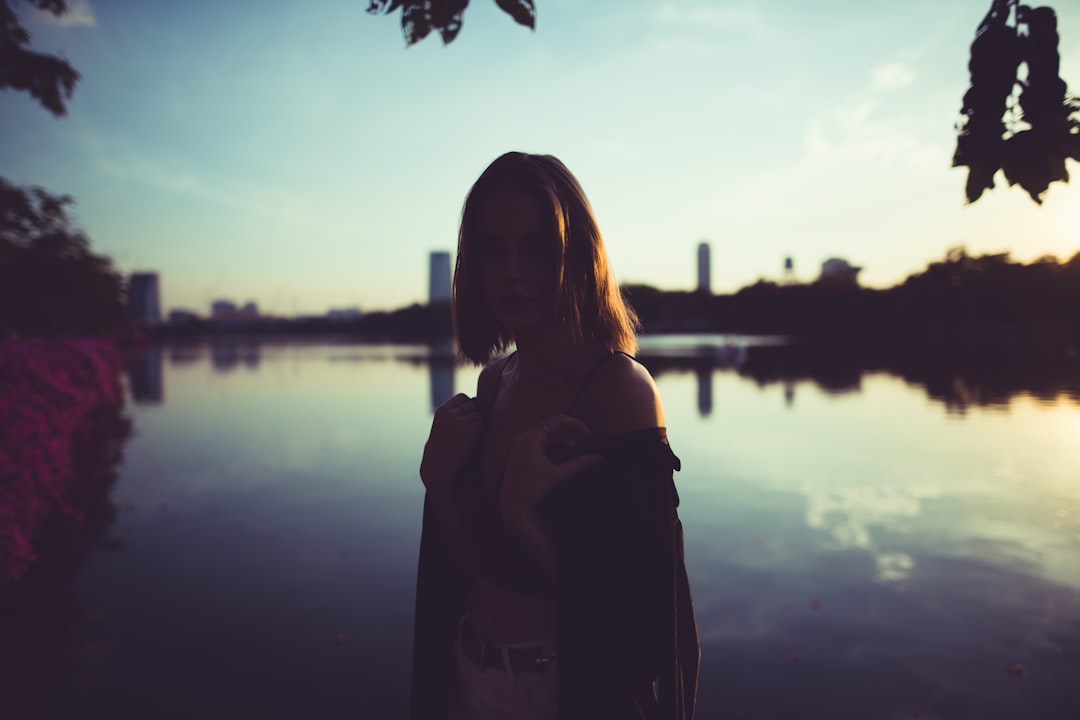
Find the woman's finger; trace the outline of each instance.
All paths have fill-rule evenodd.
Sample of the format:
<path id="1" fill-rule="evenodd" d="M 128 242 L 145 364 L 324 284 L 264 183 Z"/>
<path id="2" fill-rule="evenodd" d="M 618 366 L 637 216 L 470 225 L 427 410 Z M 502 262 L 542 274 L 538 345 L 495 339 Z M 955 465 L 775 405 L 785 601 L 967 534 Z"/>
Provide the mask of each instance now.
<path id="1" fill-rule="evenodd" d="M 589 453 L 580 455 L 561 463 L 553 464 L 557 478 L 560 482 L 581 472 L 591 467 L 604 458 L 600 453 Z"/>
<path id="2" fill-rule="evenodd" d="M 463 393 L 458 393 L 445 402 L 444 405 L 447 409 L 453 409 L 459 407 L 473 400 L 469 396 Z"/>
<path id="3" fill-rule="evenodd" d="M 558 433 L 563 433 L 579 440 L 587 439 L 592 437 L 593 433 L 584 422 L 577 418 L 565 415 L 559 415 L 547 420 L 543 423 L 549 432 L 549 436 Z"/>

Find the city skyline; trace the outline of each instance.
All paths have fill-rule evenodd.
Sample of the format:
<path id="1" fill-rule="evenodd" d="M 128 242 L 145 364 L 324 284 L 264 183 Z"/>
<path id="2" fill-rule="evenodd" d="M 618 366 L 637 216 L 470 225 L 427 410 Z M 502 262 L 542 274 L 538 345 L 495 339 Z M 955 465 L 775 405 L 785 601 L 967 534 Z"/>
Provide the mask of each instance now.
<path id="1" fill-rule="evenodd" d="M 460 206 L 471 183 L 494 157 L 509 149 L 557 154 L 578 176 L 594 205 L 619 281 L 675 290 L 695 289 L 695 250 L 703 240 L 711 246 L 711 290 L 725 294 L 763 278 L 781 280 L 786 257 L 808 281 L 829 257 L 849 259 L 867 287 L 891 286 L 962 244 L 973 254 L 1008 251 L 1024 262 L 1049 253 L 1065 259 L 1080 250 L 1080 184 L 1053 184 L 1041 208 L 1002 180 L 974 206 L 962 202 L 966 171 L 949 168 L 961 98 L 968 85 L 967 49 L 989 0 L 878 5 L 831 1 L 810 6 L 790 0 L 621 3 L 617 12 L 578 0 L 540 0 L 535 33 L 516 25 L 490 1 L 470 4 L 460 36 L 446 48 L 434 37 L 405 50 L 397 16 L 368 16 L 363 0 L 328 1 L 317 12 L 287 3 L 169 4 L 77 0 L 62 23 L 19 6 L 37 49 L 62 54 L 83 74 L 65 118 L 54 119 L 24 93 L 0 92 L 5 141 L 0 147 L 0 166 L 12 181 L 74 196 L 73 219 L 124 275 L 147 269 L 161 274 L 161 308 L 207 312 L 212 299 L 252 299 L 267 314 L 299 315 L 357 306 L 368 312 L 425 302 L 429 291 L 425 269 L 432 251 L 454 251 Z M 1074 94 L 1080 91 L 1080 7 L 1057 2 L 1062 74 Z"/>

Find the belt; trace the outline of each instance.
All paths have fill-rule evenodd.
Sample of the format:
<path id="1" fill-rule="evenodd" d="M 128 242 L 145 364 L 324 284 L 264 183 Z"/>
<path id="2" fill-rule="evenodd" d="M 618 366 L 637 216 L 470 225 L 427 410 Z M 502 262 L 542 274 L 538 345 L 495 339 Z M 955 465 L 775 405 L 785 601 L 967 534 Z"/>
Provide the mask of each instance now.
<path id="1" fill-rule="evenodd" d="M 504 652 L 510 664 L 510 669 L 516 673 L 528 672 L 535 673 L 544 673 L 555 658 L 555 652 L 549 653 L 541 647 L 524 647 L 504 648 L 500 646 L 488 644 L 475 629 L 469 619 L 465 617 L 461 626 L 460 640 L 463 651 L 467 658 L 481 669 L 488 667 L 505 670 Z"/>

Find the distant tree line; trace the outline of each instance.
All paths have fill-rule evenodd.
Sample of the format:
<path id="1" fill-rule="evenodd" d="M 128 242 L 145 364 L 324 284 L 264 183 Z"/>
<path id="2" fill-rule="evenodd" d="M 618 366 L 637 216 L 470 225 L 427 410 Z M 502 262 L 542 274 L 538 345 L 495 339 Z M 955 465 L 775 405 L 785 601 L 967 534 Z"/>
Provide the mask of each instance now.
<path id="1" fill-rule="evenodd" d="M 190 318 L 181 322 L 146 330 L 151 337 L 196 337 L 206 335 L 240 335 L 347 336 L 373 342 L 425 342 L 446 340 L 452 337 L 452 321 L 449 301 L 425 305 L 416 303 L 406 307 L 388 311 L 379 311 L 344 320 L 327 317 L 265 318 L 247 324 L 217 323 L 213 319 Z"/>
<path id="2" fill-rule="evenodd" d="M 853 333 L 890 335 L 899 332 L 916 332 L 923 337 L 954 334 L 957 329 L 975 333 L 980 328 L 1013 328 L 1022 335 L 1038 328 L 1080 327 L 1080 252 L 1064 263 L 1048 255 L 1029 264 L 1012 261 L 1007 253 L 970 256 L 962 247 L 950 250 L 943 261 L 933 262 L 923 271 L 888 289 L 873 289 L 822 280 L 805 284 L 786 284 L 762 280 L 729 295 L 712 295 L 693 292 L 665 292 L 646 285 L 629 285 L 623 289 L 641 319 L 646 332 L 707 332 L 812 336 L 836 336 Z"/>
<path id="3" fill-rule="evenodd" d="M 962 248 L 953 248 L 944 258 L 889 289 L 872 289 L 826 279 L 798 285 L 761 280 L 734 293 L 715 295 L 689 291 L 667 291 L 641 284 L 623 286 L 623 292 L 638 313 L 645 333 L 719 333 L 787 335 L 802 340 L 864 344 L 868 342 L 984 340 L 991 335 L 1003 342 L 1025 341 L 1062 331 L 1080 335 L 1080 251 L 1064 263 L 1048 255 L 1028 264 L 1012 261 L 1007 253 L 971 256 Z M 259 324 L 247 329 L 214 325 L 213 321 L 197 319 L 157 330 L 162 335 L 244 334 L 341 335 L 372 341 L 423 342 L 448 339 L 453 335 L 449 302 L 428 305 L 416 304 L 391 311 L 370 313 L 346 321 L 323 318 L 283 319 L 273 324 Z"/>

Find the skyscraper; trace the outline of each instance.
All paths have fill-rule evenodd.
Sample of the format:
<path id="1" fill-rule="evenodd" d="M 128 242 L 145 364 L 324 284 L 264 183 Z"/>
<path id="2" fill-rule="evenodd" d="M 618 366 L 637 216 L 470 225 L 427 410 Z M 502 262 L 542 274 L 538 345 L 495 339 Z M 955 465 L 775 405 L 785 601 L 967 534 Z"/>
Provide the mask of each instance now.
<path id="1" fill-rule="evenodd" d="M 704 241 L 698 245 L 698 284 L 697 288 L 698 292 L 706 294 L 711 294 L 710 260 L 710 248 L 708 243 Z"/>
<path id="2" fill-rule="evenodd" d="M 448 302 L 451 298 L 451 282 L 450 253 L 446 251 L 431 251 L 430 256 L 429 297 L 429 303 Z"/>
<path id="3" fill-rule="evenodd" d="M 161 319 L 158 274 L 151 272 L 138 272 L 130 275 L 127 290 L 129 316 L 144 325 L 152 325 L 160 323 Z"/>

